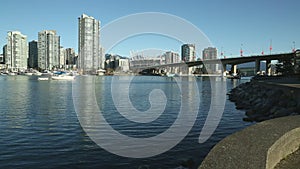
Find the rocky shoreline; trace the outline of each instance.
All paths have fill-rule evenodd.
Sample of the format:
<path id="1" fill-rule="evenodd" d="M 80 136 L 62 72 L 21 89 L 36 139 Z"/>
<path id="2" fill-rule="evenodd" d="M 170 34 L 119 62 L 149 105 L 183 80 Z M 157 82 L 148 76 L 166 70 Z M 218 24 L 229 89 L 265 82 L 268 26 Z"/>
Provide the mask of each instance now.
<path id="1" fill-rule="evenodd" d="M 287 116 L 292 115 L 300 115 L 300 94 L 299 90 L 296 90 L 289 88 L 264 85 L 255 81 L 254 81 L 244 83 L 233 89 L 228 93 L 230 101 L 235 102 L 236 106 L 236 109 L 245 110 L 247 117 L 243 118 L 244 121 L 259 122 L 279 117 Z"/>

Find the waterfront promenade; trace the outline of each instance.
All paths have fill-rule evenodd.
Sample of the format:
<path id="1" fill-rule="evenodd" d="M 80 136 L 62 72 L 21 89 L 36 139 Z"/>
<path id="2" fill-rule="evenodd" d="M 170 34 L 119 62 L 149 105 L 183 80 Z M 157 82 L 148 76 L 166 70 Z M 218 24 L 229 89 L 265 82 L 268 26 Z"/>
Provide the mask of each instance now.
<path id="1" fill-rule="evenodd" d="M 244 168 L 253 169 L 270 169 L 275 167 L 280 161 L 284 159 L 290 154 L 297 151 L 300 145 L 300 125 L 299 127 L 300 116 L 290 116 L 266 121 L 257 124 L 249 127 L 239 132 L 233 134 L 220 141 L 210 152 L 204 160 L 199 168 L 200 169 L 225 169 L 223 168 L 238 169 Z M 294 155 L 290 156 L 282 166 L 291 169 L 298 169 L 299 166 L 295 165 L 299 163 L 299 154 L 298 152 Z"/>
<path id="2" fill-rule="evenodd" d="M 283 160 L 275 166 L 275 169 L 298 169 L 300 165 L 300 149 L 298 150 L 297 151 L 293 153 L 288 156 Z"/>
<path id="3" fill-rule="evenodd" d="M 259 83 L 271 86 L 275 86 L 284 88 L 288 88 L 294 90 L 300 90 L 300 75 L 299 77 L 287 78 L 289 77 L 285 78 L 281 78 L 275 79 L 277 78 L 271 79 L 260 79 L 262 80 L 257 79 L 257 83 L 258 81 Z"/>
<path id="4" fill-rule="evenodd" d="M 249 127 L 239 132 L 233 134 L 220 141 L 210 152 L 204 160 L 199 168 L 200 169 L 212 168 L 216 169 L 221 168 L 230 168 L 232 169 L 237 168 L 270 169 L 275 167 L 277 169 L 299 169 L 300 163 L 300 123 L 299 125 L 300 116 L 295 113 L 291 114 L 286 114 L 289 116 L 267 120 Z M 297 104 L 295 107 L 299 107 L 300 103 L 297 94 L 300 90 L 300 80 L 297 76 L 293 78 L 260 78 L 253 80 L 256 86 L 255 87 L 263 86 L 262 90 L 268 88 L 271 92 L 277 90 L 282 90 L 282 95 L 285 93 L 290 93 L 294 94 L 291 98 L 296 96 Z M 270 105 L 273 107 L 278 106 L 279 102 Z M 285 102 L 289 102 L 290 98 L 286 98 Z M 244 99 L 249 99 L 248 97 L 244 97 Z M 250 86 L 243 88 L 246 89 Z M 265 96 L 267 93 L 263 93 Z M 250 100 L 244 100 L 248 102 Z"/>

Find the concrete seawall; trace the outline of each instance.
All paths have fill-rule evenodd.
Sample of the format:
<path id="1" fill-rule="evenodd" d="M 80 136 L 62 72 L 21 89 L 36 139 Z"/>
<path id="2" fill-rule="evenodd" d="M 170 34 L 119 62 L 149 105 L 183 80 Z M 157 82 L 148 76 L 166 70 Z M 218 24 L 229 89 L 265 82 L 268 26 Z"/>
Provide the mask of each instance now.
<path id="1" fill-rule="evenodd" d="M 277 163 L 288 155 L 299 149 L 300 143 L 300 116 L 289 116 L 265 121 L 249 127 L 239 132 L 233 134 L 220 141 L 210 152 L 204 160 L 199 168 L 200 169 L 263 169 L 269 169 L 274 168 Z"/>

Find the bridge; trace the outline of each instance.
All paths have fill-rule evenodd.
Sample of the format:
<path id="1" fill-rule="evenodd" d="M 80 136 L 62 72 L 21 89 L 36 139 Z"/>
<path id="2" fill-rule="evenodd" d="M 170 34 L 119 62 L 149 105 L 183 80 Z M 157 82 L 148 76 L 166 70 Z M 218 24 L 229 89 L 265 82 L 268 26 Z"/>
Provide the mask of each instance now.
<path id="1" fill-rule="evenodd" d="M 142 67 L 138 67 L 134 69 L 138 69 L 140 70 L 151 69 L 158 69 L 172 67 L 192 67 L 202 65 L 207 65 L 222 64 L 223 73 L 225 70 L 226 72 L 226 67 L 227 65 L 231 65 L 231 70 L 233 74 L 237 74 L 237 65 L 240 64 L 251 62 L 255 62 L 255 71 L 258 72 L 260 71 L 260 62 L 265 60 L 266 64 L 266 72 L 269 76 L 271 73 L 271 61 L 276 60 L 282 60 L 286 59 L 299 58 L 300 54 L 300 50 L 295 51 L 297 52 L 285 53 L 278 54 L 262 55 L 255 55 L 239 57 L 231 58 L 216 59 L 208 60 L 203 60 L 187 62 L 175 63 L 169 64 L 157 65 Z"/>

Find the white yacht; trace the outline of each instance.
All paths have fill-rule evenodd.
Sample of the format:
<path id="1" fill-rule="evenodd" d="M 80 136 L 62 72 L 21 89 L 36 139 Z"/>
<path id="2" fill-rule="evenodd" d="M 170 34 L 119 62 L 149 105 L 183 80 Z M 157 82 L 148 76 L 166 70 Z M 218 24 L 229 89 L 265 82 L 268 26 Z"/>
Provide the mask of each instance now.
<path id="1" fill-rule="evenodd" d="M 31 72 L 25 72 L 24 75 L 28 76 L 32 76 L 34 74 Z"/>
<path id="2" fill-rule="evenodd" d="M 73 74 L 68 74 L 65 72 L 57 72 L 53 74 L 51 78 L 54 80 L 71 80 L 75 79 L 75 76 L 71 75 Z"/>
<path id="3" fill-rule="evenodd" d="M 55 76 L 52 76 L 52 79 L 55 80 L 71 80 L 75 79 L 75 76 L 65 75 L 59 75 Z"/>
<path id="4" fill-rule="evenodd" d="M 41 77 L 43 76 L 37 78 L 39 79 L 37 80 L 41 81 L 45 81 L 49 80 L 49 77 Z"/>
<path id="5" fill-rule="evenodd" d="M 8 75 L 13 76 L 17 75 L 17 73 L 13 72 L 9 72 Z"/>
<path id="6" fill-rule="evenodd" d="M 97 70 L 97 73 L 95 73 L 99 76 L 101 76 L 105 75 L 106 71 L 107 70 L 101 69 Z"/>
<path id="7" fill-rule="evenodd" d="M 43 74 L 41 73 L 42 72 L 36 71 L 32 74 L 36 76 L 41 76 Z"/>

